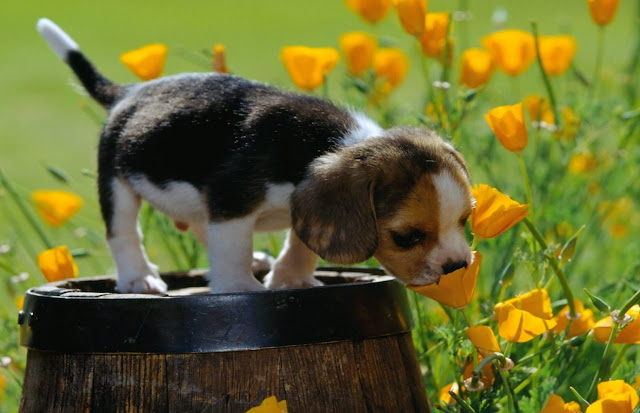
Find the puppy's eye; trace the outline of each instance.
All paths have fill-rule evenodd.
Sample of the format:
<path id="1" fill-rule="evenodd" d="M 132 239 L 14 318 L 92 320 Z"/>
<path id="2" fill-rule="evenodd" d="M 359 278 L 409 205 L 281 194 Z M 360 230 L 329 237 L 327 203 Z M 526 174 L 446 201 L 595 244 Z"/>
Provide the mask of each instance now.
<path id="1" fill-rule="evenodd" d="M 407 233 L 400 233 L 392 231 L 391 234 L 394 241 L 397 246 L 404 249 L 409 249 L 415 246 L 425 240 L 428 235 L 424 232 L 416 229 L 411 231 Z"/>

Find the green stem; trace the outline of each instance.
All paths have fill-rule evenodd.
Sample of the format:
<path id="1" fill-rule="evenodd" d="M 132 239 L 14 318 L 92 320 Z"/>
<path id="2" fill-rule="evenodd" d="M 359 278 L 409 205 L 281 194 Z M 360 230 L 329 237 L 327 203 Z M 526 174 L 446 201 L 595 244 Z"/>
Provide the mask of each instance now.
<path id="1" fill-rule="evenodd" d="M 587 400 L 593 400 L 592 395 L 595 390 L 597 385 L 601 380 L 605 372 L 608 368 L 608 362 L 609 354 L 611 350 L 613 342 L 620 328 L 620 324 L 613 322 L 611 333 L 605 347 L 601 361 L 598 371 L 594 377 L 588 391 L 587 390 L 586 396 Z"/>
<path id="2" fill-rule="evenodd" d="M 54 245 L 48 238 L 44 232 L 41 226 L 33 216 L 30 212 L 26 206 L 22 201 L 17 193 L 13 187 L 6 178 L 2 171 L 0 169 L 0 183 L 4 186 L 11 197 L 21 212 L 38 235 L 48 250 L 54 247 Z"/>
<path id="3" fill-rule="evenodd" d="M 597 44 L 595 65 L 591 85 L 591 93 L 592 97 L 595 96 L 596 91 L 601 70 L 604 52 L 604 40 L 605 26 L 599 26 L 598 40 Z"/>
<path id="4" fill-rule="evenodd" d="M 560 128 L 560 119 L 558 115 L 556 101 L 552 86 L 548 76 L 544 69 L 540 52 L 539 37 L 538 33 L 537 24 L 535 21 L 531 21 L 532 30 L 535 42 L 535 46 L 538 65 L 544 82 L 550 104 L 554 117 L 555 122 L 557 127 Z"/>
<path id="5" fill-rule="evenodd" d="M 564 273 L 557 259 L 553 256 L 546 255 L 547 258 L 560 282 L 566 299 L 567 299 L 569 308 L 570 318 L 575 319 L 576 315 L 574 297 Z M 548 246 L 544 238 L 533 224 L 528 218 L 524 218 L 524 222 L 527 227 L 541 247 L 543 251 L 547 250 Z"/>
<path id="6" fill-rule="evenodd" d="M 629 344 L 624 344 L 616 356 L 610 367 L 610 375 L 613 375 L 624 358 L 625 355 L 631 345 Z"/>
<path id="7" fill-rule="evenodd" d="M 502 369 L 498 368 L 498 373 L 500 374 L 505 391 L 507 394 L 509 405 L 516 412 L 520 412 L 519 406 L 516 401 L 515 394 L 512 387 L 510 382 L 510 378 L 508 372 L 502 370 Z"/>
<path id="8" fill-rule="evenodd" d="M 527 200 L 531 211 L 531 215 L 533 216 L 534 210 L 533 205 L 533 201 L 530 182 L 523 156 L 521 151 L 517 153 L 519 163 L 521 170 L 524 182 Z"/>

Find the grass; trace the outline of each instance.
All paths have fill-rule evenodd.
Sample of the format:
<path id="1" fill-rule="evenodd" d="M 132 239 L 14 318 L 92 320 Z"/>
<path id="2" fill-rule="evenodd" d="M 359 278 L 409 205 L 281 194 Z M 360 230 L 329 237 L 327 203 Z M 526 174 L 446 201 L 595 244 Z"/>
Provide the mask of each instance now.
<path id="1" fill-rule="evenodd" d="M 278 57 L 282 45 L 336 46 L 339 35 L 350 30 L 367 30 L 406 50 L 411 56 L 410 74 L 383 109 L 361 107 L 374 118 L 387 111 L 397 122 L 417 124 L 422 116 L 425 84 L 413 41 L 403 32 L 393 14 L 373 28 L 345 9 L 343 2 L 281 0 L 274 2 L 239 0 L 232 2 L 119 1 L 99 2 L 39 0 L 7 4 L 0 33 L 4 39 L 3 75 L 0 79 L 0 168 L 26 203 L 32 189 L 64 188 L 77 193 L 86 201 L 83 209 L 64 230 L 46 230 L 53 240 L 89 254 L 77 260 L 82 276 L 114 271 L 103 241 L 94 185 L 95 154 L 102 110 L 78 91 L 70 71 L 50 52 L 35 30 L 36 19 L 46 15 L 68 31 L 105 75 L 123 84 L 137 81 L 117 59 L 121 52 L 152 42 L 166 42 L 170 50 L 165 73 L 209 70 L 201 52 L 220 42 L 226 46 L 229 66 L 237 74 L 289 89 L 294 89 Z M 637 2 L 622 2 L 615 22 L 606 29 L 604 67 L 596 96 L 570 73 L 551 81 L 559 102 L 579 113 L 583 121 L 574 140 L 556 141 L 551 133 L 530 129 L 530 143 L 523 155 L 531 178 L 535 222 L 552 249 L 562 245 L 581 225 L 587 225 L 571 262 L 563 264 L 571 288 L 585 302 L 584 286 L 619 307 L 638 287 L 638 229 L 638 131 L 631 128 L 634 120 L 621 117 L 639 106 L 630 92 L 638 92 L 637 71 L 630 79 L 625 72 L 633 56 L 634 41 L 637 35 Z M 438 400 L 434 392 L 456 376 L 461 355 L 437 350 L 444 347 L 470 355 L 470 346 L 463 336 L 464 327 L 490 316 L 497 296 L 507 298 L 548 281 L 556 310 L 566 302 L 541 248 L 535 246 L 534 238 L 521 226 L 495 239 L 484 241 L 478 247 L 485 257 L 476 299 L 465 312 L 449 312 L 449 324 L 442 321 L 442 309 L 432 301 L 414 296 L 416 314 L 422 321 L 415 333 L 420 358 L 429 369 L 426 379 L 432 401 Z M 529 30 L 533 18 L 542 34 L 571 33 L 578 41 L 579 49 L 573 63 L 576 69 L 590 78 L 594 68 L 598 30 L 590 21 L 584 1 L 499 2 L 492 0 L 454 2 L 430 0 L 430 10 L 449 10 L 467 5 L 473 19 L 455 23 L 456 53 L 467 47 L 480 47 L 479 39 L 497 28 L 490 18 L 500 6 L 509 12 L 505 27 Z M 546 94 L 539 72 L 535 66 L 514 80 L 496 72 L 488 88 L 473 101 L 456 144 L 467 157 L 474 183 L 486 182 L 523 202 L 526 196 L 517 159 L 502 148 L 493 137 L 481 115 L 492 106 L 515 103 L 530 93 Z M 24 364 L 24 351 L 18 349 L 13 296 L 44 281 L 33 259 L 42 246 L 39 239 L 5 191 L 0 192 L 0 245 L 12 245 L 11 253 L 0 255 L 0 263 L 10 263 L 10 271 L 0 265 L 0 327 L 0 356 L 9 355 L 16 360 L 15 371 L 4 370 L 9 379 L 0 412 L 14 412 L 18 402 L 20 369 Z M 552 356 L 557 363 L 533 365 L 542 371 L 533 377 L 524 368 L 513 372 L 514 383 L 530 383 L 520 391 L 522 408 L 539 409 L 552 388 L 568 400 L 570 384 L 584 393 L 601 361 L 604 347 L 589 338 L 578 346 L 559 344 Z M 150 256 L 164 270 L 206 265 L 202 254 L 191 256 L 189 239 L 180 238 L 163 218 L 145 209 L 143 220 L 149 228 L 147 240 Z M 611 225 L 603 224 L 603 202 L 629 197 L 631 204 L 622 222 L 628 234 L 620 240 L 611 234 Z M 599 167 L 586 175 L 566 172 L 572 155 L 588 150 L 597 155 Z M 345 92 L 344 61 L 329 78 L 329 97 L 353 105 L 352 95 Z M 514 357 L 537 359 L 552 345 L 539 339 L 531 346 L 514 347 Z M 628 380 L 639 373 L 632 364 L 639 351 L 631 346 L 615 374 Z M 259 237 L 257 249 L 278 250 L 279 237 Z M 24 270 L 32 276 L 25 282 L 11 283 L 11 277 Z M 46 166 L 62 171 L 70 179 L 62 183 Z M 486 399 L 503 398 L 499 385 Z M 554 382 L 531 389 L 543 376 Z M 431 120 L 429 124 L 448 135 L 446 128 Z M 438 75 L 438 66 L 432 63 L 432 76 Z M 598 183 L 599 192 L 586 190 Z M 76 230 L 88 234 L 78 239 Z"/>

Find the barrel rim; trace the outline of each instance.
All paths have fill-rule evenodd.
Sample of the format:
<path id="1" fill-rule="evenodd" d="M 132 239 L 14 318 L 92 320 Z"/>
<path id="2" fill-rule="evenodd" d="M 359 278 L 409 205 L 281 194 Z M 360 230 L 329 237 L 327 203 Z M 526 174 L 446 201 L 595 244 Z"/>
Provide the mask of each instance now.
<path id="1" fill-rule="evenodd" d="M 211 294 L 180 296 L 101 293 L 85 293 L 76 288 L 65 288 L 83 283 L 106 281 L 115 283 L 115 276 L 105 276 L 59 281 L 32 288 L 25 295 L 24 307 L 19 317 L 21 344 L 29 349 L 70 353 L 185 353 L 231 351 L 363 339 L 386 336 L 410 331 L 413 325 L 404 285 L 378 268 L 345 268 L 326 267 L 318 269 L 316 275 L 322 279 L 346 278 L 350 282 L 296 290 L 277 290 L 243 293 Z M 170 283 L 173 277 L 202 277 L 204 271 L 193 271 L 186 273 L 167 273 L 160 275 Z"/>

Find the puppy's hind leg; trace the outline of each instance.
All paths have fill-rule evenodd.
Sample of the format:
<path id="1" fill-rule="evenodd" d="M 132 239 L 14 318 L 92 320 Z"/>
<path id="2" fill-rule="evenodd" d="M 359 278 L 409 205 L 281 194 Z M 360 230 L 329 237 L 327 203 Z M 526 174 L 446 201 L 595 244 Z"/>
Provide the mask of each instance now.
<path id="1" fill-rule="evenodd" d="M 253 231 L 256 219 L 250 215 L 245 217 L 210 223 L 207 228 L 207 245 L 210 267 L 208 275 L 210 288 L 213 293 L 222 293 L 265 290 L 264 286 L 254 277 L 252 272 L 253 250 Z"/>
<path id="2" fill-rule="evenodd" d="M 167 286 L 158 275 L 157 267 L 150 262 L 142 244 L 142 236 L 138 221 L 138 214 L 141 204 L 141 199 L 133 190 L 129 184 L 115 178 L 106 184 L 111 187 L 106 190 L 101 187 L 101 205 L 107 228 L 107 241 L 117 268 L 118 276 L 116 288 L 121 293 L 161 293 L 167 291 Z"/>
<path id="3" fill-rule="evenodd" d="M 271 270 L 265 277 L 264 284 L 267 288 L 272 289 L 303 288 L 324 285 L 321 281 L 317 280 L 313 275 L 317 264 L 318 256 L 305 245 L 298 237 L 293 230 L 288 230 L 287 239 L 282 251 L 274 263 Z"/>

